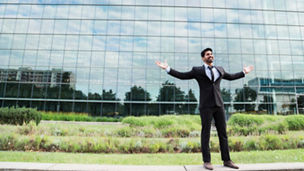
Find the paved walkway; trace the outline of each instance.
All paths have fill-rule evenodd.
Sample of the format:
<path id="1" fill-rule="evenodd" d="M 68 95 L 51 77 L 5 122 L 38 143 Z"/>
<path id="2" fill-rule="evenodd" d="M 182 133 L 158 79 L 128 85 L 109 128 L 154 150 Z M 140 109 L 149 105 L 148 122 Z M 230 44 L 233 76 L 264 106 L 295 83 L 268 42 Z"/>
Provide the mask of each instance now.
<path id="1" fill-rule="evenodd" d="M 122 165 L 108 165 L 86 164 L 63 164 L 41 163 L 36 163 L 14 162 L 0 162 L 0 171 L 4 170 L 7 171 L 11 170 L 26 171 L 32 170 L 35 171 L 47 170 L 60 171 L 72 171 L 70 170 L 81 171 L 95 170 L 104 171 L 203 171 L 205 170 L 202 165 L 197 165 L 175 166 L 144 166 Z M 243 170 L 250 171 L 256 171 L 260 170 L 267 171 L 285 171 L 289 170 L 296 171 L 304 171 L 304 163 L 265 163 L 263 164 L 239 164 L 240 169 L 238 170 L 245 171 Z M 213 169 L 218 171 L 222 170 L 226 171 L 231 170 L 237 171 L 235 169 L 231 169 L 218 165 L 214 165 L 215 169 Z"/>

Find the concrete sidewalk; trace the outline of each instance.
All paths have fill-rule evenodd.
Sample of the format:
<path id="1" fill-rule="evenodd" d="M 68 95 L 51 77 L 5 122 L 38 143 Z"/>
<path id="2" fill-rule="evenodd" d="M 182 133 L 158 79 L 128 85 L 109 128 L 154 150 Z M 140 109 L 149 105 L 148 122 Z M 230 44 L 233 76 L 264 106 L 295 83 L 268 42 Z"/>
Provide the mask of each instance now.
<path id="1" fill-rule="evenodd" d="M 48 170 L 61 171 L 69 171 L 73 170 L 84 171 L 92 170 L 107 171 L 201 171 L 205 170 L 202 165 L 196 165 L 174 166 L 144 166 L 122 165 L 109 165 L 87 164 L 63 164 L 41 163 L 37 163 L 15 162 L 0 162 L 0 170 L 10 171 L 14 170 L 15 171 L 27 171 L 31 170 L 36 171 Z M 296 171 L 304 171 L 304 163 L 265 163 L 263 164 L 239 164 L 240 169 L 238 170 L 245 171 L 243 170 L 250 171 L 256 171 L 260 170 L 267 171 L 285 171 L 289 170 Z M 220 165 L 214 165 L 215 170 L 222 170 L 226 171 L 231 170 L 237 171 L 235 169 L 231 169 Z"/>

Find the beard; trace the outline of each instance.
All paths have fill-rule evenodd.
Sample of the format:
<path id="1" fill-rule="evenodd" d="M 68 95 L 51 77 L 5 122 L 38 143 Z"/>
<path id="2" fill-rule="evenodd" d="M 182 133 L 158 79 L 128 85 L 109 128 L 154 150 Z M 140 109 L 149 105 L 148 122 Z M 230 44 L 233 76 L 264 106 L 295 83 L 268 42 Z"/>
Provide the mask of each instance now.
<path id="1" fill-rule="evenodd" d="M 213 63 L 213 58 L 211 57 L 208 58 L 204 61 L 209 64 Z"/>

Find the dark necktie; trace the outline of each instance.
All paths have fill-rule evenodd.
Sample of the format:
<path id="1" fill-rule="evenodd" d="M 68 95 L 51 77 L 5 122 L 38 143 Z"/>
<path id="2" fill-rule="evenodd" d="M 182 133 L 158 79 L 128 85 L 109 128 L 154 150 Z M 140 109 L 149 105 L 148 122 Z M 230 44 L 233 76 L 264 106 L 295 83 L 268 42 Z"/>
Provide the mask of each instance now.
<path id="1" fill-rule="evenodd" d="M 209 69 L 211 73 L 212 81 L 213 83 L 214 81 L 214 75 L 212 70 L 213 66 L 208 66 Z"/>

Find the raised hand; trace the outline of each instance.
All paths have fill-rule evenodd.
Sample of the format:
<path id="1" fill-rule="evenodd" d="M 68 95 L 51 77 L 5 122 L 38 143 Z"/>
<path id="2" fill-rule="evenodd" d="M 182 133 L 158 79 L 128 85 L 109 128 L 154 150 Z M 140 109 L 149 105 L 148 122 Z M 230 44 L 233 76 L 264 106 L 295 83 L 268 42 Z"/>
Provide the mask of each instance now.
<path id="1" fill-rule="evenodd" d="M 157 61 L 155 62 L 160 68 L 165 69 L 168 67 L 167 61 L 163 62 Z"/>
<path id="2" fill-rule="evenodd" d="M 249 66 L 244 66 L 243 69 L 244 73 L 245 71 L 245 74 L 247 74 L 252 71 L 254 67 L 251 65 Z"/>

